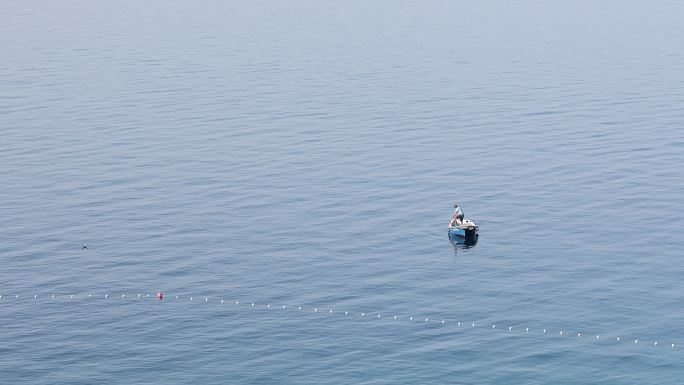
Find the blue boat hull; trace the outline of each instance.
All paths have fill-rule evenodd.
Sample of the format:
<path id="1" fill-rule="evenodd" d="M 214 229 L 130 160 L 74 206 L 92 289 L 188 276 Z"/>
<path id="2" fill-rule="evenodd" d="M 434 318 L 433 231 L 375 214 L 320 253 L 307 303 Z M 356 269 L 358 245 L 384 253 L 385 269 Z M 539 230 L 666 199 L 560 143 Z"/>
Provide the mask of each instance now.
<path id="1" fill-rule="evenodd" d="M 468 228 L 450 227 L 448 231 L 449 239 L 461 243 L 470 244 L 474 244 L 477 242 L 479 235 L 478 233 L 479 229 L 476 225 Z"/>

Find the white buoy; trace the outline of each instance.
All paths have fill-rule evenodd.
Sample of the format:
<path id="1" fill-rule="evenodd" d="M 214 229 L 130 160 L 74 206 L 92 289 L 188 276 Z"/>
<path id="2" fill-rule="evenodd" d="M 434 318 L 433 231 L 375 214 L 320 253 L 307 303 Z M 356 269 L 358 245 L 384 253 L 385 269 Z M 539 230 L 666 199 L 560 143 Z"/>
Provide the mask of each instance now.
<path id="1" fill-rule="evenodd" d="M 38 296 L 36 295 L 34 295 L 34 299 L 37 299 Z"/>
<path id="2" fill-rule="evenodd" d="M 93 297 L 92 294 L 89 294 L 88 299 L 89 297 L 89 299 Z"/>
<path id="3" fill-rule="evenodd" d="M 580 338 L 581 338 L 582 334 L 581 333 L 577 333 L 577 337 Z"/>
<path id="4" fill-rule="evenodd" d="M 394 320 L 398 319 L 397 318 L 396 314 L 395 316 L 394 314 Z"/>
<path id="5" fill-rule="evenodd" d="M 413 321 L 413 317 L 411 315 L 410 320 Z"/>
<path id="6" fill-rule="evenodd" d="M 616 338 L 617 342 L 620 342 L 620 337 L 618 337 Z"/>
<path id="7" fill-rule="evenodd" d="M 179 299 L 179 296 L 177 295 L 176 294 L 175 299 Z"/>
<path id="8" fill-rule="evenodd" d="M 657 346 L 658 344 L 658 343 L 656 340 L 654 343 L 654 346 Z"/>
<path id="9" fill-rule="evenodd" d="M 271 305 L 269 303 L 267 306 L 267 309 L 270 309 Z"/>
<path id="10" fill-rule="evenodd" d="M 345 311 L 345 315 L 348 315 L 348 311 Z"/>
<path id="11" fill-rule="evenodd" d="M 301 310 L 301 306 L 300 307 L 299 305 L 298 310 Z"/>
<path id="12" fill-rule="evenodd" d="M 428 322 L 428 318 L 425 318 L 425 322 L 427 323 Z"/>
<path id="13" fill-rule="evenodd" d="M 675 348 L 675 344 L 674 343 L 670 345 L 672 346 L 670 347 Z"/>
<path id="14" fill-rule="evenodd" d="M 109 296 L 108 294 L 105 294 L 105 295 L 106 300 Z"/>
<path id="15" fill-rule="evenodd" d="M 56 298 L 55 297 L 55 294 L 52 294 L 52 299 Z M 1 300 L 1 295 L 0 298 Z"/>
<path id="16" fill-rule="evenodd" d="M 445 324 L 445 320 L 442 320 L 441 323 L 444 324 Z"/>
<path id="17" fill-rule="evenodd" d="M 315 307 L 314 312 L 317 312 L 319 310 L 316 308 Z"/>
<path id="18" fill-rule="evenodd" d="M 512 327 L 510 325 L 508 329 L 510 331 L 512 331 Z"/>
<path id="19" fill-rule="evenodd" d="M 492 325 L 492 329 L 495 329 L 496 327 L 496 325 Z"/>
<path id="20" fill-rule="evenodd" d="M 125 299 L 125 294 L 122 294 L 122 299 Z"/>
<path id="21" fill-rule="evenodd" d="M 330 314 L 333 314 L 333 309 L 330 309 L 329 313 L 330 311 Z"/>
<path id="22" fill-rule="evenodd" d="M 140 294 L 138 294 L 137 297 L 139 299 L 141 299 L 142 295 Z"/>
<path id="23" fill-rule="evenodd" d="M 222 305 L 224 302 L 224 301 L 222 298 L 220 302 Z"/>
<path id="24" fill-rule="evenodd" d="M 529 332 L 529 328 L 526 328 L 525 331 L 528 332 Z"/>
<path id="25" fill-rule="evenodd" d="M 546 329 L 543 329 L 543 334 L 546 334 Z"/>
<path id="26" fill-rule="evenodd" d="M 73 293 L 71 296 L 70 294 L 70 298 L 73 299 L 74 297 Z"/>
<path id="27" fill-rule="evenodd" d="M 284 305 L 282 305 L 282 309 L 286 309 L 286 306 Z"/>
<path id="28" fill-rule="evenodd" d="M 364 317 L 365 315 L 365 313 L 361 313 L 361 317 Z"/>
<path id="29" fill-rule="evenodd" d="M 239 301 L 235 301 L 235 304 L 238 305 L 239 305 Z"/>
<path id="30" fill-rule="evenodd" d="M 149 298 L 150 298 L 150 294 L 147 294 L 146 297 Z"/>
<path id="31" fill-rule="evenodd" d="M 638 344 L 639 343 L 638 339 L 635 339 L 634 342 L 634 344 Z"/>
<path id="32" fill-rule="evenodd" d="M 473 329 L 475 327 L 475 323 L 473 323 L 472 325 Z"/>
<path id="33" fill-rule="evenodd" d="M 205 297 L 205 302 L 208 302 L 208 297 Z"/>
<path id="34" fill-rule="evenodd" d="M 379 313 L 377 316 L 378 319 L 382 317 L 381 316 Z"/>
<path id="35" fill-rule="evenodd" d="M 561 336 L 565 334 L 564 333 L 563 331 L 560 331 L 560 334 Z"/>
<path id="36" fill-rule="evenodd" d="M 191 295 L 190 300 L 190 301 L 194 301 L 192 300 L 194 299 Z"/>
<path id="37" fill-rule="evenodd" d="M 255 305 L 252 301 L 251 306 L 252 307 L 256 306 Z"/>
<path id="38" fill-rule="evenodd" d="M 17 293 L 16 298 L 19 299 L 19 294 L 18 295 Z"/>
<path id="39" fill-rule="evenodd" d="M 601 336 L 597 335 L 596 336 L 596 340 L 599 340 L 599 337 Z"/>
<path id="40" fill-rule="evenodd" d="M 2 295 L 0 295 L 0 301 L 2 299 Z M 53 297 L 54 299 L 54 294 Z"/>
<path id="41" fill-rule="evenodd" d="M 461 326 L 461 322 L 459 322 L 456 324 L 460 327 Z"/>

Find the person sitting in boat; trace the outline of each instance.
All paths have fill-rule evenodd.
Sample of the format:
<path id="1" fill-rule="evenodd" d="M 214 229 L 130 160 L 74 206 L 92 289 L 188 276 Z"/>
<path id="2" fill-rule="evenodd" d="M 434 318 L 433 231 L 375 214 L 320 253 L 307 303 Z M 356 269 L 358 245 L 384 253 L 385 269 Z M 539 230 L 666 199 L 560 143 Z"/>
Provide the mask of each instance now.
<path id="1" fill-rule="evenodd" d="M 456 204 L 458 203 L 454 204 L 454 212 L 450 221 L 449 224 L 450 227 L 455 227 L 459 226 L 463 223 L 464 215 L 464 214 L 462 210 L 458 204 Z"/>

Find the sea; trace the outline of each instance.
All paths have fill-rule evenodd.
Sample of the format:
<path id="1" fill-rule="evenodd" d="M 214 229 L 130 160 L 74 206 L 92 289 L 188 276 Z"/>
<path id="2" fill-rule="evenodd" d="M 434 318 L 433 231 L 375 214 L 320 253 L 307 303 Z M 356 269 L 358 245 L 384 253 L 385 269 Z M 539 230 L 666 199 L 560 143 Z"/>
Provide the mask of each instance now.
<path id="1" fill-rule="evenodd" d="M 684 5 L 679 1 L 408 1 L 352 0 L 348 1 L 2 0 L 0 10 L 0 384 L 684 384 Z M 450 243 L 446 229 L 456 201 L 480 229 L 476 246 Z"/>

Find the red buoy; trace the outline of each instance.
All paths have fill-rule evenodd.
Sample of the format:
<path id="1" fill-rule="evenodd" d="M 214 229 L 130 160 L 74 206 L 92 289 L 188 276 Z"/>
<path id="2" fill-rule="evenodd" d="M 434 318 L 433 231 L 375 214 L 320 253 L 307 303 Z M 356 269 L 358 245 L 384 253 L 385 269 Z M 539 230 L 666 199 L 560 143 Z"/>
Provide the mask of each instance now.
<path id="1" fill-rule="evenodd" d="M 160 290 L 158 293 L 157 291 L 157 298 L 158 300 L 162 300 L 163 298 L 163 294 Z"/>

